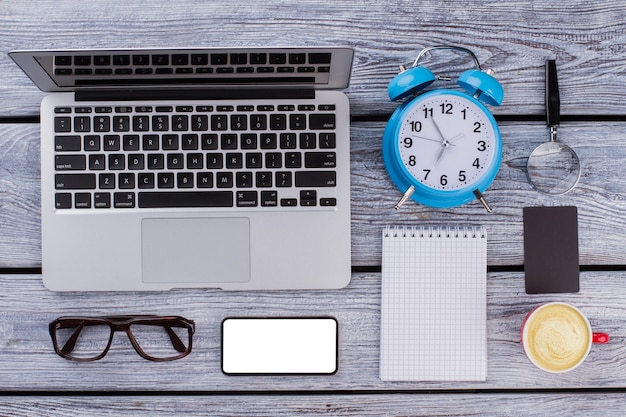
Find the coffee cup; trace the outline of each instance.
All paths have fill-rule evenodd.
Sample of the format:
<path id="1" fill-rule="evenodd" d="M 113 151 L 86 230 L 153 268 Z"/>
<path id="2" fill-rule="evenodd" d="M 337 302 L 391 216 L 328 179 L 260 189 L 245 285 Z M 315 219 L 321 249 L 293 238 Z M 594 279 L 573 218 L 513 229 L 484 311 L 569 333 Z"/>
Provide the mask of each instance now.
<path id="1" fill-rule="evenodd" d="M 529 360 L 540 369 L 553 373 L 560 373 L 572 370 L 578 366 L 586 359 L 593 343 L 608 343 L 609 335 L 605 333 L 594 333 L 586 316 L 577 308 L 569 304 L 560 302 L 554 302 L 538 306 L 527 314 L 521 325 L 521 340 L 524 351 Z"/>

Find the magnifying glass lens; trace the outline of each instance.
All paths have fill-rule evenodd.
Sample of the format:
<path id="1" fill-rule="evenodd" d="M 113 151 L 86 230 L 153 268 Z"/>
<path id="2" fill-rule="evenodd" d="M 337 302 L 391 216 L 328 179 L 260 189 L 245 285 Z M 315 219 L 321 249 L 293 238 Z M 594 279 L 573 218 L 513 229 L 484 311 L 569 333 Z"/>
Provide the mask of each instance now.
<path id="1" fill-rule="evenodd" d="M 527 165 L 527 174 L 530 182 L 535 189 L 545 193 L 558 195 L 566 193 L 575 187 L 579 180 L 580 176 L 580 162 L 575 152 L 568 146 L 562 143 L 555 141 L 551 141 L 540 145 L 533 151 L 528 160 Z"/>

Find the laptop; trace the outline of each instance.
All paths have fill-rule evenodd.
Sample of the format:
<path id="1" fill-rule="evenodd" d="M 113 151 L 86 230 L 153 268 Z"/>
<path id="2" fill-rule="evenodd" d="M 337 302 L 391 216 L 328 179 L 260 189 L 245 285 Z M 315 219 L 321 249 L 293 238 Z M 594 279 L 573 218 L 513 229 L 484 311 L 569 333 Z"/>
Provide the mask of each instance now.
<path id="1" fill-rule="evenodd" d="M 41 174 L 42 270 L 44 286 L 55 291 L 137 291 L 182 288 L 220 288 L 225 290 L 292 289 L 336 289 L 348 285 L 351 273 L 349 139 L 349 102 L 342 90 L 348 86 L 353 57 L 351 48 L 237 48 L 13 51 L 9 55 L 42 91 L 49 93 L 41 102 Z"/>

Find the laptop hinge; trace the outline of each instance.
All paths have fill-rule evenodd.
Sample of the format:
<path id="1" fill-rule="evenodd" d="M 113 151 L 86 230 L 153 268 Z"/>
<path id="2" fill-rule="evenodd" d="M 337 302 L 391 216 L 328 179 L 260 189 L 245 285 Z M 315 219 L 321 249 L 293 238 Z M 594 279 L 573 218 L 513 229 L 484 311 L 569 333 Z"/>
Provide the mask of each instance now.
<path id="1" fill-rule="evenodd" d="M 225 88 L 215 89 L 192 88 L 180 89 L 91 89 L 75 91 L 75 101 L 123 101 L 146 100 L 219 100 L 233 99 L 235 100 L 244 99 L 311 99 L 315 98 L 315 90 L 305 87 L 296 89 L 284 88 L 263 89 L 261 88 L 247 89 L 235 88 L 229 89 Z"/>

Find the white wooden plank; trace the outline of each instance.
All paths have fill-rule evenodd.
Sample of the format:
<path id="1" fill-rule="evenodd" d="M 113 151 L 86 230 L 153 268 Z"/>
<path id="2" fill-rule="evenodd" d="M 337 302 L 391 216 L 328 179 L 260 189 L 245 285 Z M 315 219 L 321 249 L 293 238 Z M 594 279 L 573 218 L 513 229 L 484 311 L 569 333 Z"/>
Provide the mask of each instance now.
<path id="1" fill-rule="evenodd" d="M 558 60 L 564 114 L 622 114 L 626 111 L 624 57 L 626 10 L 620 0 L 598 2 L 537 0 L 522 2 L 493 2 L 459 6 L 456 2 L 425 1 L 411 2 L 392 0 L 377 2 L 343 0 L 285 3 L 279 0 L 272 0 L 257 4 L 251 9 L 246 1 L 198 2 L 186 0 L 173 4 L 146 0 L 121 3 L 115 0 L 100 1 L 77 14 L 74 1 L 30 1 L 4 3 L 2 10 L 3 28 L 0 39 L 4 54 L 0 54 L 0 96 L 0 115 L 36 115 L 42 95 L 11 61 L 5 53 L 12 49 L 57 48 L 115 48 L 161 46 L 185 47 L 194 46 L 240 46 L 347 45 L 356 49 L 352 85 L 348 91 L 353 99 L 353 114 L 389 113 L 394 106 L 387 100 L 386 87 L 400 64 L 411 64 L 420 49 L 436 44 L 456 44 L 471 47 L 485 67 L 492 67 L 505 88 L 505 104 L 495 112 L 503 114 L 543 114 L 544 60 L 551 57 Z M 444 65 L 447 57 L 433 60 L 432 69 L 460 71 L 469 67 L 466 60 L 456 58 Z"/>
<path id="2" fill-rule="evenodd" d="M 215 290 L 181 290 L 153 293 L 51 293 L 44 288 L 38 275 L 0 275 L 0 297 L 3 306 L 0 315 L 0 390 L 121 391 L 135 390 L 158 391 L 203 391 L 218 392 L 247 391 L 388 390 L 505 389 L 541 389 L 614 388 L 626 386 L 626 284 L 626 272 L 581 272 L 581 290 L 579 294 L 524 295 L 523 273 L 489 273 L 487 282 L 488 372 L 486 382 L 383 382 L 378 375 L 380 332 L 380 273 L 354 274 L 348 288 L 332 291 L 292 291 L 226 292 Z M 333 376 L 295 376 L 291 377 L 247 376 L 225 376 L 220 369 L 220 325 L 223 318 L 235 316 L 320 316 L 334 316 L 339 321 L 339 371 Z M 61 315 L 178 314 L 196 321 L 193 352 L 187 358 L 167 363 L 153 363 L 138 357 L 123 334 L 117 334 L 110 352 L 104 359 L 91 363 L 77 363 L 60 358 L 54 353 L 48 330 L 48 323 Z M 534 367 L 526 358 L 519 343 L 519 328 L 526 313 L 536 306 L 547 301 L 565 301 L 574 304 L 587 314 L 595 330 L 608 332 L 612 338 L 610 344 L 594 346 L 586 362 L 571 372 L 560 375 L 548 374 Z"/>
<path id="3" fill-rule="evenodd" d="M 0 414 L 7 416 L 20 416 L 73 417 L 84 416 L 95 417 L 117 415 L 158 417 L 175 415 L 229 417 L 235 415 L 279 417 L 331 415 L 349 417 L 433 416 L 474 416 L 495 417 L 510 416 L 545 417 L 581 415 L 600 415 L 610 417 L 622 417 L 626 409 L 623 400 L 624 393 L 595 393 L 573 392 L 569 393 L 491 394 L 454 394 L 450 395 L 430 394 L 417 395 L 409 394 L 340 394 L 298 395 L 255 395 L 234 397 L 221 395 L 157 396 L 68 396 L 64 397 L 6 396 L 0 398 Z"/>

